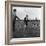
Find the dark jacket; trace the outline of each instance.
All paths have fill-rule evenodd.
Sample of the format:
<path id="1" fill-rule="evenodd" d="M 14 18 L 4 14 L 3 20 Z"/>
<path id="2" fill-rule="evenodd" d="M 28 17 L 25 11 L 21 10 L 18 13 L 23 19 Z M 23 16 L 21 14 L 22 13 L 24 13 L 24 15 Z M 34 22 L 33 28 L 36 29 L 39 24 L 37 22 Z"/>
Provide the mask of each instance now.
<path id="1" fill-rule="evenodd" d="M 27 26 L 29 21 L 27 18 L 27 21 L 25 16 L 24 21 L 24 22 Z"/>

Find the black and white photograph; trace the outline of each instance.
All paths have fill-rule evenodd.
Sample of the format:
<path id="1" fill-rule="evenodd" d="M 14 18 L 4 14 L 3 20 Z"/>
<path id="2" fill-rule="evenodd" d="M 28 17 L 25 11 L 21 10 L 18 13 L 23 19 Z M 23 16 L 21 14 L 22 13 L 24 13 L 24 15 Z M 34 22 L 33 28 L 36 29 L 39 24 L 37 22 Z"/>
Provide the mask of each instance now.
<path id="1" fill-rule="evenodd" d="M 12 13 L 13 25 L 13 38 L 27 38 L 30 37 L 28 38 L 33 37 L 40 37 L 40 20 L 41 12 L 41 8 L 33 7 L 19 7 L 13 6 L 12 9 Z"/>
<path id="2" fill-rule="evenodd" d="M 6 5 L 5 3 L 6 7 L 6 9 L 5 7 L 6 11 L 5 22 L 6 20 L 5 24 L 5 28 L 6 32 L 5 30 L 6 36 L 5 34 L 6 42 L 5 43 L 10 45 L 17 44 L 22 44 L 35 43 L 40 43 L 45 42 L 45 3 L 43 2 L 28 2 L 24 1 L 26 2 L 19 1 L 21 2 L 17 1 L 14 1 L 16 2 L 12 1 L 10 2 L 11 1 L 6 2 Z"/>

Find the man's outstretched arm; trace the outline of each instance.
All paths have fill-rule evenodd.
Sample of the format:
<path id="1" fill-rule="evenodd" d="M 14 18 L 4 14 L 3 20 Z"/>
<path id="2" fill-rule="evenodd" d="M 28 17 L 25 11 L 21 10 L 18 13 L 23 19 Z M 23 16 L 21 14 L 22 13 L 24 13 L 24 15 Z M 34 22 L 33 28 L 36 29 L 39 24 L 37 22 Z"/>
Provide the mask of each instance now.
<path id="1" fill-rule="evenodd" d="M 21 19 L 17 16 L 15 17 L 19 20 Z"/>

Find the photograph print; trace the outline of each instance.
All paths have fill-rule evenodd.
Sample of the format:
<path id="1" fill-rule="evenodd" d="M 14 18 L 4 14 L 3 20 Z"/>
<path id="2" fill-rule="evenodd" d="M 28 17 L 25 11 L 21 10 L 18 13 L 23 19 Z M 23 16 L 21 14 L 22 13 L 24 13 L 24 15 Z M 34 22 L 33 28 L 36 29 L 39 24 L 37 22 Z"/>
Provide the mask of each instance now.
<path id="1" fill-rule="evenodd" d="M 12 16 L 12 20 L 13 32 L 12 30 L 13 34 L 13 38 L 27 38 L 36 37 L 40 37 L 40 20 L 41 12 L 41 8 L 39 7 L 40 8 L 36 7 L 25 7 L 17 6 L 13 6 L 12 9 L 12 14 L 11 12 Z"/>

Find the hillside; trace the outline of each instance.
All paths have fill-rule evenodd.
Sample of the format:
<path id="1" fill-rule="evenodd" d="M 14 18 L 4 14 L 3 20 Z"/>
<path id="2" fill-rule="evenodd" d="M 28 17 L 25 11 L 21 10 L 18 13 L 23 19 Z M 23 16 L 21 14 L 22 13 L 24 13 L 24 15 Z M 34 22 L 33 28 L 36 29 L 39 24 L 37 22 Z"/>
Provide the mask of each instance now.
<path id="1" fill-rule="evenodd" d="M 18 21 L 17 19 L 16 21 L 15 28 L 15 32 L 13 32 L 13 37 L 15 38 L 19 38 L 32 37 L 40 37 L 40 20 L 30 20 L 28 23 L 28 25 L 25 29 L 24 26 L 25 25 L 23 20 Z"/>

